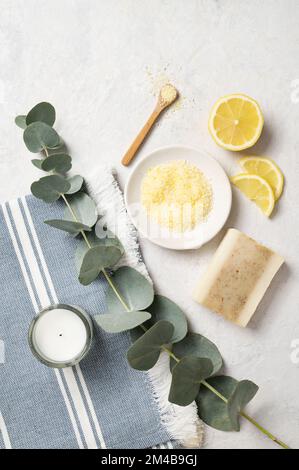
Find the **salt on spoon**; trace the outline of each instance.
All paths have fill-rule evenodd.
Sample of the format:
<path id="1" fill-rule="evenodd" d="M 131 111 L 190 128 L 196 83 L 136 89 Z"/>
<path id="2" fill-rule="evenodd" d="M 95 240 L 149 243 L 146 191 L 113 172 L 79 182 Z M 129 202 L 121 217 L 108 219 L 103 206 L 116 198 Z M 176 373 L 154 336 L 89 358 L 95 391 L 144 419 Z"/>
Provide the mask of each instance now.
<path id="1" fill-rule="evenodd" d="M 122 163 L 124 166 L 128 166 L 135 156 L 139 148 L 151 129 L 153 125 L 162 112 L 164 110 L 174 102 L 178 97 L 178 92 L 176 88 L 172 85 L 168 83 L 161 88 L 156 106 L 154 110 L 145 124 L 129 148 L 122 159 Z"/>

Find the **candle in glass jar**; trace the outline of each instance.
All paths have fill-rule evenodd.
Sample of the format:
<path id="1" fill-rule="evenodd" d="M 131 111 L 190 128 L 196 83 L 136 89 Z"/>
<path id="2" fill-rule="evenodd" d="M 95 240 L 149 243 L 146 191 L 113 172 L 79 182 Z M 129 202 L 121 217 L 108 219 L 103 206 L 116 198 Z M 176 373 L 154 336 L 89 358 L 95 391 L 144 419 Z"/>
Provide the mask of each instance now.
<path id="1" fill-rule="evenodd" d="M 76 307 L 61 304 L 52 306 L 42 311 L 32 322 L 29 333 L 29 341 L 32 351 L 39 360 L 45 364 L 52 367 L 67 367 L 78 363 L 85 355 L 89 349 L 92 338 L 92 324 L 90 319 L 86 313 Z"/>

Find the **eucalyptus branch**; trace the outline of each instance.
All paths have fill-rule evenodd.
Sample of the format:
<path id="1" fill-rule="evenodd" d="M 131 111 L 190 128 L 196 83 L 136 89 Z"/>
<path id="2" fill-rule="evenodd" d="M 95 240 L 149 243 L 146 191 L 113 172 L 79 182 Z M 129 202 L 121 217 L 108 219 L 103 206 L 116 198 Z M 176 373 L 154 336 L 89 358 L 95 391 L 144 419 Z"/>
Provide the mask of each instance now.
<path id="1" fill-rule="evenodd" d="M 240 412 L 241 416 L 252 424 L 264 434 L 277 444 L 286 449 L 290 449 L 285 443 L 276 437 L 271 433 L 263 427 L 256 421 L 244 412 Z M 121 295 L 118 291 L 111 278 L 107 273 L 104 268 L 102 271 L 107 281 L 117 297 L 128 313 L 130 310 Z M 207 382 L 203 379 L 200 384 L 207 388 L 220 399 L 227 404 L 229 400 L 226 398 L 217 390 Z M 179 358 L 175 356 L 172 351 L 164 346 L 162 346 L 162 350 L 178 363 L 181 362 Z M 75 221 L 79 222 L 66 197 L 62 193 L 62 197 L 70 211 Z M 86 243 L 89 248 L 91 247 L 89 242 L 84 231 L 80 231 Z M 144 332 L 148 331 L 144 325 L 140 325 Z"/>
<path id="2" fill-rule="evenodd" d="M 66 210 L 65 219 L 45 221 L 48 225 L 75 235 L 81 235 L 76 253 L 77 265 L 79 269 L 79 281 L 84 285 L 90 284 L 102 273 L 109 286 L 106 297 L 108 313 L 95 316 L 95 320 L 106 332 L 113 333 L 131 330 L 135 339 L 127 354 L 128 361 L 133 368 L 144 371 L 151 369 L 156 363 L 162 350 L 169 355 L 172 365 L 172 381 L 168 400 L 182 406 L 186 406 L 195 400 L 199 402 L 199 416 L 208 424 L 222 430 L 239 430 L 239 415 L 247 420 L 274 442 L 286 449 L 290 448 L 243 411 L 244 407 L 256 394 L 258 387 L 252 382 L 247 380 L 237 381 L 231 377 L 216 374 L 222 369 L 223 361 L 217 346 L 200 334 L 188 332 L 186 317 L 182 311 L 175 303 L 163 296 L 155 295 L 152 284 L 135 269 L 127 267 L 118 268 L 112 277 L 106 271 L 115 265 L 123 254 L 123 248 L 116 236 L 110 241 L 101 240 L 97 237 L 94 228 L 98 218 L 94 201 L 82 190 L 83 178 L 78 175 L 68 178 L 67 173 L 71 167 L 71 157 L 61 150 L 61 139 L 52 127 L 55 121 L 55 109 L 48 103 L 39 103 L 25 116 L 18 116 L 15 123 L 24 130 L 23 138 L 28 150 L 35 153 L 42 152 L 45 158 L 32 160 L 33 165 L 50 174 L 31 184 L 31 190 L 34 196 L 46 202 L 54 202 L 60 198 L 65 202 Z"/>

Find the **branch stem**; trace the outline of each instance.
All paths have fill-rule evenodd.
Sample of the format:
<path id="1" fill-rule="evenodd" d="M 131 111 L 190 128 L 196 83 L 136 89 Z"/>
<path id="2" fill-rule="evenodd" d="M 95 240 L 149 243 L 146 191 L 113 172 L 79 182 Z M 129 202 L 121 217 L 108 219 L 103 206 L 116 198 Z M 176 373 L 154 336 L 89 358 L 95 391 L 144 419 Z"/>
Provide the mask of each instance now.
<path id="1" fill-rule="evenodd" d="M 106 271 L 104 267 L 102 270 L 102 271 L 108 283 L 118 299 L 128 313 L 130 310 L 126 303 L 119 292 L 118 291 L 111 278 Z"/>
<path id="2" fill-rule="evenodd" d="M 274 442 L 280 446 L 285 449 L 290 449 L 290 447 L 285 443 L 279 439 L 266 429 L 262 426 L 259 423 L 244 412 L 242 412 L 244 411 L 240 412 L 240 415 L 247 420 L 252 424 L 264 434 Z"/>
<path id="3" fill-rule="evenodd" d="M 241 410 L 240 415 L 248 421 L 274 442 L 279 445 L 283 448 L 286 449 L 290 449 L 290 447 L 282 441 L 276 437 L 247 414 Z M 225 397 L 219 392 L 214 387 L 204 380 L 201 383 L 219 398 L 227 404 L 229 400 Z"/>

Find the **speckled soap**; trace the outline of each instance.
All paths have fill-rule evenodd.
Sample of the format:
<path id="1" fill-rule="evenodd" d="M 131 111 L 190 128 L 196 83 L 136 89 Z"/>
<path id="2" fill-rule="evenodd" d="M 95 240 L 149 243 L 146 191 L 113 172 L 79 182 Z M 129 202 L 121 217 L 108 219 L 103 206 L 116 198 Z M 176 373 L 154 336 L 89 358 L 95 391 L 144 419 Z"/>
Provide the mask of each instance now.
<path id="1" fill-rule="evenodd" d="M 241 326 L 245 327 L 248 323 L 269 286 L 274 276 L 284 261 L 282 257 L 236 229 L 229 229 L 215 253 L 210 265 L 196 287 L 193 298 L 199 303 L 215 312 L 219 313 L 229 320 Z"/>

